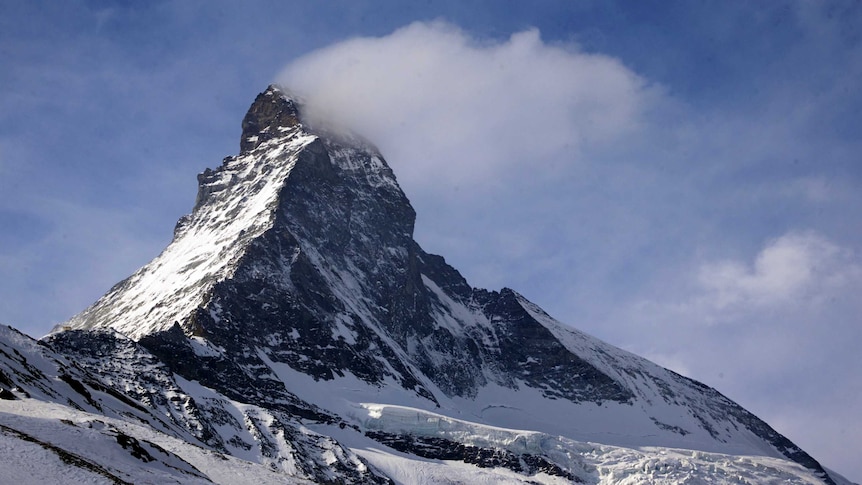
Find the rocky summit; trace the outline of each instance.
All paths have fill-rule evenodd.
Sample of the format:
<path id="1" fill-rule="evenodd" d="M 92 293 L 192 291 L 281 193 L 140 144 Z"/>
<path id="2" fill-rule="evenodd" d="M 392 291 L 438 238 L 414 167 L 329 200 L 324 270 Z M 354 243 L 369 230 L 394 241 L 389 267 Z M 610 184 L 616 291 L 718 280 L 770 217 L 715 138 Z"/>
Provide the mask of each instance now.
<path id="1" fill-rule="evenodd" d="M 243 120 L 239 154 L 200 174 L 196 206 L 176 224 L 173 241 L 158 257 L 107 292 L 102 298 L 38 343 L 8 328 L 0 332 L 0 413 L 4 440 L 58 458 L 56 468 L 116 482 L 217 483 L 623 483 L 703 481 L 713 483 L 842 483 L 813 458 L 761 420 L 710 387 L 677 374 L 560 323 L 512 289 L 493 291 L 474 288 L 441 257 L 426 253 L 413 239 L 415 212 L 377 148 L 354 134 L 304 119 L 302 102 L 274 85 L 257 96 Z M 89 438 L 90 449 L 73 449 L 74 436 Z"/>

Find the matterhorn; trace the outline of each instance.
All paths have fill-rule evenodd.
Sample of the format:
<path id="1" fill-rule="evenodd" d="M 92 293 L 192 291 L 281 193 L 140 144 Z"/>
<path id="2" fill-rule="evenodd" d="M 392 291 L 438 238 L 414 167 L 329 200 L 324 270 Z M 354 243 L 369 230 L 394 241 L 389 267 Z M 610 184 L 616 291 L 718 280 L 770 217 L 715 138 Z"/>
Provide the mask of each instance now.
<path id="1" fill-rule="evenodd" d="M 715 390 L 560 323 L 511 288 L 494 291 L 472 287 L 443 257 L 426 253 L 413 238 L 415 212 L 381 153 L 362 137 L 305 117 L 302 101 L 275 85 L 256 97 L 242 123 L 239 154 L 200 174 L 195 208 L 177 222 L 172 242 L 151 262 L 109 290 L 103 297 L 38 342 L 8 327 L 0 327 L 0 483 L 382 483 L 413 484 L 440 483 L 847 483 L 760 419 Z"/>

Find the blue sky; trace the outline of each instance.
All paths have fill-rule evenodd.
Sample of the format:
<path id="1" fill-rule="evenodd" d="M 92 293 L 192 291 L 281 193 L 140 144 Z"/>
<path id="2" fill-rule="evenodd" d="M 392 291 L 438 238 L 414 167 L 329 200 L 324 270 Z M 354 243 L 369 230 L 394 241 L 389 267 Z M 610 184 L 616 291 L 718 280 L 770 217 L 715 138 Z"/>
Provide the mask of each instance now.
<path id="1" fill-rule="evenodd" d="M 861 482 L 862 416 L 862 324 L 862 159 L 862 6 L 857 2 L 577 2 L 363 2 L 20 2 L 0 0 L 0 320 L 38 337 L 77 312 L 156 255 L 169 242 L 175 221 L 191 209 L 196 191 L 195 175 L 238 151 L 241 118 L 256 94 L 276 80 L 301 93 L 318 109 L 363 132 L 380 147 L 418 212 L 416 237 L 426 250 L 444 255 L 474 286 L 516 289 L 561 320 L 719 389 L 769 422 L 831 468 Z"/>

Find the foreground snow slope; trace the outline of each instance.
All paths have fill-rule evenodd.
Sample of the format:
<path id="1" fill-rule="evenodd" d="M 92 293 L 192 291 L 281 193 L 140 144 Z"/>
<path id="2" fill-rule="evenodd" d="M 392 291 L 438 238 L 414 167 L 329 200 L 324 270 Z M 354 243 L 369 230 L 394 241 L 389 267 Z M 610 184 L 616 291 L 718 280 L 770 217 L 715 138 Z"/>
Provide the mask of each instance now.
<path id="1" fill-rule="evenodd" d="M 242 484 L 313 483 L 275 471 L 264 465 L 239 459 L 190 444 L 139 424 L 76 410 L 67 406 L 26 399 L 0 402 L 0 483 L 34 484 L 39 483 L 177 483 L 190 484 L 207 483 Z M 725 455 L 666 448 L 626 448 L 574 441 L 541 433 L 493 428 L 414 409 L 373 404 L 357 406 L 367 430 L 404 433 L 419 437 L 448 439 L 479 447 L 548 456 L 567 469 L 576 471 L 577 482 L 604 484 L 666 483 L 709 483 L 816 484 L 822 482 L 803 467 L 790 461 L 766 457 Z M 351 429 L 319 427 L 316 431 L 331 433 L 382 472 L 402 484 L 463 483 L 526 483 L 563 484 L 573 480 L 541 472 L 526 476 L 505 468 L 482 468 L 459 461 L 417 457 L 382 445 Z"/>
<path id="2" fill-rule="evenodd" d="M 190 436 L 197 422 L 178 414 L 173 416 L 156 400 L 136 401 L 116 389 L 106 392 L 108 382 L 136 395 L 135 387 L 150 381 L 117 380 L 122 374 L 115 368 L 95 377 L 51 349 L 7 327 L 0 327 L 0 388 L 8 392 L 0 402 L 0 483 L 34 484 L 39 483 L 220 483 L 231 484 L 312 483 L 301 470 L 287 470 L 252 450 L 244 455 L 234 447 L 230 455 Z M 822 483 L 821 479 L 809 470 L 789 460 L 762 456 L 733 455 L 660 447 L 623 447 L 567 438 L 561 434 L 485 425 L 481 414 L 458 413 L 452 401 L 439 410 L 468 416 L 459 418 L 414 407 L 349 400 L 372 395 L 389 400 L 402 400 L 407 394 L 362 388 L 362 382 L 329 381 L 313 400 L 325 401 L 327 390 L 332 409 L 337 409 L 348 421 L 325 423 L 312 421 L 298 427 L 308 436 L 327 436 L 360 458 L 377 472 L 403 484 L 456 483 L 552 484 L 573 483 L 620 484 L 649 483 Z M 170 393 L 203 410 L 217 402 L 228 404 L 222 409 L 251 416 L 264 411 L 230 401 L 198 383 L 176 377 Z M 247 439 L 284 446 L 260 433 Z M 147 361 L 146 355 L 131 355 L 131 359 Z M 296 385 L 299 374 L 287 378 Z M 338 475 L 331 476 L 333 484 L 341 481 Z M 837 484 L 849 483 L 836 476 Z M 154 366 L 149 372 L 160 373 Z"/>
<path id="3" fill-rule="evenodd" d="M 313 482 L 275 471 L 262 464 L 243 460 L 191 444 L 141 424 L 81 411 L 61 405 L 30 400 L 0 402 L 0 479 L 0 483 L 35 484 L 56 483 L 79 484 L 83 483 L 184 484 L 218 483 L 225 484 L 273 484 Z"/>

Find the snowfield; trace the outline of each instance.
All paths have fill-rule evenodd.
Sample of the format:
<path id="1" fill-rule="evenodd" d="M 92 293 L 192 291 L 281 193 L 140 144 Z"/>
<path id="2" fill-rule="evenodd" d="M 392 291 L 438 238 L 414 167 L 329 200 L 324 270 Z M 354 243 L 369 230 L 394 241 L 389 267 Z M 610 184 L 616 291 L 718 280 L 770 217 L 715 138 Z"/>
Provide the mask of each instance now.
<path id="1" fill-rule="evenodd" d="M 156 431 L 146 426 L 73 409 L 67 406 L 24 398 L 0 403 L 0 483 L 31 484 L 96 484 L 125 482 L 139 484 L 199 484 L 204 483 L 241 484 L 312 483 L 271 469 L 266 466 L 208 450 Z M 578 470 L 577 477 L 585 484 L 669 484 L 692 483 L 730 484 L 818 484 L 823 483 L 803 467 L 787 460 L 760 456 L 741 456 L 657 447 L 628 448 L 576 441 L 543 433 L 486 426 L 409 407 L 364 403 L 353 407 L 364 429 L 451 439 L 475 445 L 544 455 L 570 470 Z M 573 483 L 567 479 L 542 473 L 527 476 L 502 468 L 482 468 L 458 461 L 424 459 L 388 448 L 352 429 L 329 426 L 313 426 L 314 431 L 331 435 L 399 484 L 520 484 L 527 483 L 556 484 Z M 127 436 L 126 443 L 136 442 L 137 446 L 122 446 L 117 436 Z"/>
<path id="2" fill-rule="evenodd" d="M 71 407 L 26 399 L 0 402 L 0 483 L 33 484 L 131 483 L 136 484 L 192 484 L 215 483 L 245 485 L 285 483 L 287 477 L 291 483 L 312 483 L 276 472 L 264 466 L 202 448 L 139 424 L 76 410 Z"/>

